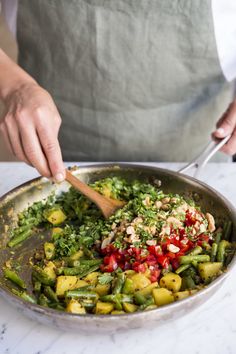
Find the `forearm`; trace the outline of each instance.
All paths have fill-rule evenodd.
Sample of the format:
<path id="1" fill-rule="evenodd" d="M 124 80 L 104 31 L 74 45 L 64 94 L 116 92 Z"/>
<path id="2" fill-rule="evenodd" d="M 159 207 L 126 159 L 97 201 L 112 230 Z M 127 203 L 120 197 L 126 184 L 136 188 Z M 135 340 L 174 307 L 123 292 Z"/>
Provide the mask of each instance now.
<path id="1" fill-rule="evenodd" d="M 65 172 L 58 137 L 58 133 L 61 122 L 61 118 L 52 98 L 48 92 L 37 84 L 36 81 L 14 62 L 0 49 L 0 98 L 5 102 L 5 108 L 4 115 L 0 123 L 0 130 L 9 149 L 16 157 L 37 168 L 39 173 L 47 177 L 52 177 L 59 182 L 65 178 Z"/>
<path id="2" fill-rule="evenodd" d="M 3 50 L 0 49 L 0 98 L 4 101 L 7 97 L 12 92 L 17 89 L 26 84 L 35 82 L 35 80 L 6 55 Z"/>

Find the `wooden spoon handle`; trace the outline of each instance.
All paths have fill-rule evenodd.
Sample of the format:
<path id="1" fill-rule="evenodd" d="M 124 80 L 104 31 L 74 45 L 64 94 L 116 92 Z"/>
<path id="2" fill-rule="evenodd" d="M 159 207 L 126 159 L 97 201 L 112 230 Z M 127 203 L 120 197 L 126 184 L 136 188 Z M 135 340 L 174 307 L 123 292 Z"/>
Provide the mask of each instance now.
<path id="1" fill-rule="evenodd" d="M 102 197 L 101 195 L 88 186 L 88 185 L 81 181 L 77 178 L 68 170 L 66 170 L 66 180 L 74 187 L 79 190 L 79 191 L 90 199 L 94 201 L 97 200 L 98 197 Z"/>
<path id="2" fill-rule="evenodd" d="M 84 195 L 89 199 L 92 200 L 100 209 L 102 204 L 109 205 L 110 205 L 109 200 L 103 196 L 99 193 L 94 190 L 86 184 L 74 176 L 70 171 L 66 169 L 66 179 L 73 187 L 77 189 Z"/>

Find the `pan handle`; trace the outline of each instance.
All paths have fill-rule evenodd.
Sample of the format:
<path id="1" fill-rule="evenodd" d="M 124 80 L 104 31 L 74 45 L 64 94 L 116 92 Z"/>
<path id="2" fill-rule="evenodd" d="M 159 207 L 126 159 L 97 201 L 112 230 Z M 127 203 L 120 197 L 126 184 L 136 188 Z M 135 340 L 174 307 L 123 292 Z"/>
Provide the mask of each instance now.
<path id="1" fill-rule="evenodd" d="M 187 171 L 192 168 L 196 168 L 195 169 L 193 176 L 197 178 L 201 170 L 217 151 L 227 143 L 231 136 L 231 134 L 226 136 L 226 137 L 222 139 L 218 139 L 217 141 L 211 141 L 201 153 L 188 164 L 179 170 L 178 172 L 183 173 Z"/>

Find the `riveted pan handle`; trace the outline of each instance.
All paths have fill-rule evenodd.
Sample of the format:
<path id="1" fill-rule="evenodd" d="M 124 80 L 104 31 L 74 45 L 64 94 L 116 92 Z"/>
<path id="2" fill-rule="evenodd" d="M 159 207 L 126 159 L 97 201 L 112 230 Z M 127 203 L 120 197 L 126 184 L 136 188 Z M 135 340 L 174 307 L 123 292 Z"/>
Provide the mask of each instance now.
<path id="1" fill-rule="evenodd" d="M 194 159 L 188 164 L 179 170 L 178 172 L 183 173 L 187 171 L 192 168 L 196 168 L 193 174 L 194 177 L 197 177 L 202 169 L 206 164 L 213 156 L 217 151 L 227 143 L 231 136 L 231 134 L 222 139 L 219 139 L 215 141 L 211 141 L 201 153 Z"/>

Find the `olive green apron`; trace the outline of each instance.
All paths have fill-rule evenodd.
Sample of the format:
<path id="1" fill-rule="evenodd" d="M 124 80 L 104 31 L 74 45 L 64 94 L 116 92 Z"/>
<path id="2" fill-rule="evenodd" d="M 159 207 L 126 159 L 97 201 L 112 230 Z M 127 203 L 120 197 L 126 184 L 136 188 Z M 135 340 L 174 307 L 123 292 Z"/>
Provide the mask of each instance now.
<path id="1" fill-rule="evenodd" d="M 210 0 L 51 0 L 19 0 L 18 27 L 19 62 L 38 82 L 52 94 L 62 117 L 63 122 L 60 134 L 60 142 L 65 160 L 92 161 L 187 161 L 193 158 L 209 140 L 216 122 L 233 97 L 233 88 L 224 79 L 218 58 L 215 40 Z"/>

